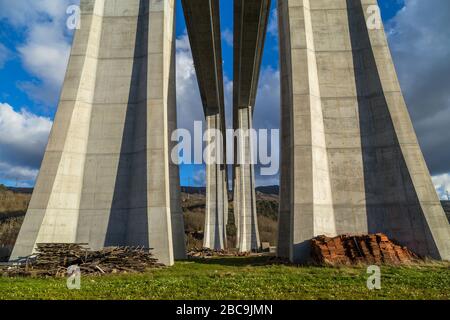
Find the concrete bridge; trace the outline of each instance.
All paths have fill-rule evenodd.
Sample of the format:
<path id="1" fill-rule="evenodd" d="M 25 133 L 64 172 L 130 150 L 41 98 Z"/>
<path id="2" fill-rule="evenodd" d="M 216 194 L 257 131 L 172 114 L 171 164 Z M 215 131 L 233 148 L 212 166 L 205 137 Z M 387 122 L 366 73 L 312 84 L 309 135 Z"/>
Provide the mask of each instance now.
<path id="1" fill-rule="evenodd" d="M 296 262 L 306 262 L 309 256 L 309 239 L 318 235 L 383 232 L 419 254 L 439 259 L 450 259 L 450 227 L 433 186 L 402 95 L 383 29 L 369 28 L 366 23 L 370 16 L 369 6 L 377 5 L 377 0 L 278 0 L 281 82 L 281 163 L 278 255 Z M 176 125 L 174 0 L 81 0 L 81 28 L 76 33 L 56 117 L 28 211 L 13 252 L 11 259 L 31 255 L 37 243 L 88 243 L 93 250 L 106 246 L 141 246 L 153 248 L 157 259 L 168 265 L 185 257 L 185 244 L 178 169 L 169 158 L 173 144 L 169 139 Z M 219 0 L 182 0 L 207 126 L 221 131 L 225 128 Z M 251 128 L 270 1 L 235 0 L 235 82 L 233 108 L 235 128 Z M 259 243 L 254 192 L 254 168 L 244 160 L 243 164 L 234 166 L 234 200 L 240 251 L 257 250 Z M 207 164 L 207 205 L 204 246 L 212 248 L 226 248 L 226 228 L 228 213 L 227 171 L 224 164 Z M 246 161 L 250 156 L 251 139 L 244 137 L 233 151 Z M 226 154 L 224 141 L 220 141 L 214 158 Z"/>

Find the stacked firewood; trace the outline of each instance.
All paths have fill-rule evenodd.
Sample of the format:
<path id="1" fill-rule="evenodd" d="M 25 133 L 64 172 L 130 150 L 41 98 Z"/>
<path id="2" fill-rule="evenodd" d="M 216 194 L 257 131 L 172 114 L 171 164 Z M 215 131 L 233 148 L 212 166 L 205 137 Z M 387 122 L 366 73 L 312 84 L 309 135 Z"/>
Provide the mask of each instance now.
<path id="1" fill-rule="evenodd" d="M 6 276 L 51 276 L 62 277 L 67 275 L 67 271 L 70 266 L 78 266 L 82 275 L 99 275 L 117 273 L 136 273 L 143 272 L 149 268 L 161 267 L 162 265 L 153 256 L 150 249 L 135 247 L 113 247 L 107 248 L 97 251 L 92 251 L 84 244 L 37 244 L 36 254 L 27 258 L 26 261 L 15 266 L 5 267 L 1 270 Z"/>
<path id="2" fill-rule="evenodd" d="M 417 261 L 419 257 L 407 248 L 399 245 L 392 241 L 385 234 L 372 234 L 368 235 L 359 235 L 355 236 L 349 235 L 343 235 L 331 238 L 322 235 L 311 240 L 311 257 L 314 262 L 318 264 L 338 265 L 367 264 L 403 264 Z"/>

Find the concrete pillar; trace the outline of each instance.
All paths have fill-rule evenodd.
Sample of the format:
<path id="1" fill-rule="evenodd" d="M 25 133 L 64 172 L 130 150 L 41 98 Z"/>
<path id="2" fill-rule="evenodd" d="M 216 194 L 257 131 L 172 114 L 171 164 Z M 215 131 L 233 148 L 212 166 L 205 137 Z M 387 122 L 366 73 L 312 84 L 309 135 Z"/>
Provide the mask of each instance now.
<path id="1" fill-rule="evenodd" d="M 255 177 L 254 168 L 255 156 L 253 148 L 253 143 L 255 142 L 255 138 L 252 133 L 253 126 L 252 123 L 253 111 L 251 106 L 247 108 L 240 108 L 237 113 L 238 128 L 241 130 L 238 135 L 237 151 L 238 161 L 235 165 L 235 175 L 236 197 L 234 200 L 234 206 L 238 216 L 236 221 L 237 233 L 237 247 L 240 252 L 257 251 L 260 247 L 260 242 L 257 217 L 255 186 Z"/>
<path id="2" fill-rule="evenodd" d="M 238 165 L 236 165 L 236 160 L 238 159 L 235 159 L 235 164 L 233 167 L 233 211 L 234 223 L 236 230 L 236 242 L 235 244 L 236 248 L 239 248 L 240 240 L 240 229 L 239 231 L 240 223 L 240 170 Z"/>
<path id="3" fill-rule="evenodd" d="M 210 153 L 205 151 L 207 155 L 206 162 L 206 172 L 207 176 L 206 183 L 206 202 L 205 223 L 203 247 L 213 249 L 220 250 L 226 248 L 226 216 L 228 213 L 226 204 L 228 200 L 225 196 L 225 178 L 226 174 L 223 163 L 223 141 L 218 141 L 217 135 L 213 134 L 207 135 L 206 143 L 214 146 Z M 213 130 L 220 135 L 221 122 L 220 115 L 216 113 L 211 115 L 206 116 L 207 129 L 211 134 Z"/>
<path id="4" fill-rule="evenodd" d="M 104 0 L 81 0 L 81 28 L 76 33 L 58 110 L 42 166 L 29 209 L 11 259 L 31 254 L 37 242 L 88 243 L 93 250 L 108 246 L 142 246 L 154 249 L 155 256 L 164 264 L 171 265 L 175 258 L 184 258 L 184 228 L 180 206 L 179 180 L 177 170 L 169 158 L 171 143 L 169 137 L 176 124 L 175 78 L 174 1 L 128 0 L 124 1 Z"/>
<path id="5" fill-rule="evenodd" d="M 280 44 L 281 88 L 281 167 L 278 255 L 288 257 L 295 262 L 306 262 L 309 257 L 309 239 L 320 234 L 367 233 L 383 232 L 421 255 L 449 259 L 450 230 L 434 189 L 414 132 L 400 89 L 383 29 L 371 29 L 367 27 L 369 5 L 377 5 L 377 0 L 298 0 L 278 2 Z"/>
<path id="6" fill-rule="evenodd" d="M 234 81 L 233 104 L 233 115 L 234 129 L 238 132 L 234 150 L 235 158 L 233 187 L 234 191 L 234 213 L 237 232 L 237 246 L 241 252 L 258 250 L 260 246 L 257 217 L 255 189 L 254 157 L 252 157 L 252 145 L 257 139 L 251 136 L 253 127 L 252 120 L 258 85 L 260 69 L 266 33 L 269 17 L 271 0 L 235 0 L 234 5 Z"/>
<path id="7" fill-rule="evenodd" d="M 90 131 L 90 123 L 93 106 L 93 99 L 96 80 L 105 1 L 101 0 L 97 1 L 81 1 L 81 22 L 84 27 L 76 33 L 66 77 L 54 123 L 30 204 L 13 251 L 10 260 L 30 255 L 34 251 L 35 243 L 50 242 L 75 242 L 80 211 L 80 201 L 86 160 L 87 144 Z"/>
<path id="8" fill-rule="evenodd" d="M 295 5 L 291 2 L 279 2 L 280 30 L 280 45 L 282 93 L 281 116 L 281 132 L 282 140 L 280 153 L 281 163 L 280 204 L 278 242 L 278 255 L 289 258 L 293 261 L 300 262 L 305 262 L 309 255 L 309 240 L 315 236 L 323 234 L 330 236 L 336 235 L 336 231 L 328 156 L 326 148 L 324 117 L 318 75 L 318 64 L 315 54 L 315 50 L 310 9 L 308 1 L 297 1 Z M 367 232 L 367 227 L 355 225 L 355 232 Z M 357 163 L 353 163 L 355 172 L 359 171 Z M 296 35 L 294 40 L 291 35 Z"/>

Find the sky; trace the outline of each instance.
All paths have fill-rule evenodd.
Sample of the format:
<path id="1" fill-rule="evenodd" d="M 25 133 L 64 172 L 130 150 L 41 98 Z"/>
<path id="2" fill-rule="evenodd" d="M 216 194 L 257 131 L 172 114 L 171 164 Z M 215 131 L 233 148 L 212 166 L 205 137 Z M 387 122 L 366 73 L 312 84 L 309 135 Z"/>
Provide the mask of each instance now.
<path id="1" fill-rule="evenodd" d="M 13 186 L 33 186 L 39 169 L 56 110 L 70 51 L 73 34 L 66 26 L 68 5 L 77 4 L 78 0 L 0 0 L 0 183 Z M 378 0 L 381 10 L 390 46 L 408 108 L 435 185 L 441 198 L 445 198 L 446 191 L 450 193 L 450 134 L 448 130 L 450 116 L 450 0 Z M 279 68 L 276 1 L 273 1 L 262 65 L 254 118 L 254 128 L 279 128 Z M 194 120 L 200 121 L 204 118 L 182 11 L 178 9 L 176 26 L 177 46 L 177 93 L 178 127 L 192 130 Z M 221 22 L 227 126 L 231 126 L 231 113 L 233 66 L 233 1 L 221 0 Z M 203 186 L 205 177 L 204 166 L 182 165 L 180 174 L 182 185 Z M 278 176 L 257 177 L 257 185 L 278 184 Z M 177 0 L 177 7 L 181 9 L 181 2 Z"/>

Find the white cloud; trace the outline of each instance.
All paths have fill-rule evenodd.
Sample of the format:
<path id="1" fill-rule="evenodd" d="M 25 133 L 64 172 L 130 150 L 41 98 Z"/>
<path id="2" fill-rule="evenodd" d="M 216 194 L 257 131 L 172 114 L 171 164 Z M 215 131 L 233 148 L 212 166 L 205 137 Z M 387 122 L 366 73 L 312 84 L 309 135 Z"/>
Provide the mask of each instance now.
<path id="1" fill-rule="evenodd" d="M 261 70 L 258 88 L 256 103 L 254 114 L 254 127 L 257 129 L 265 129 L 280 128 L 280 74 L 278 70 L 268 67 Z"/>
<path id="2" fill-rule="evenodd" d="M 19 46 L 18 50 L 21 55 L 24 64 L 27 69 L 43 81 L 55 86 L 59 86 L 63 81 L 71 46 L 67 41 L 61 31 L 56 28 L 53 24 L 37 24 L 30 30 L 27 43 L 23 46 Z"/>
<path id="3" fill-rule="evenodd" d="M 222 33 L 222 37 L 225 42 L 228 46 L 233 47 L 234 44 L 233 41 L 234 36 L 232 31 L 229 29 L 225 29 Z"/>
<path id="4" fill-rule="evenodd" d="M 71 33 L 66 27 L 66 10 L 69 5 L 78 3 L 78 0 L 22 0 L 18 1 L 0 0 L 0 6 L 2 9 L 0 13 L 0 20 L 5 19 L 14 27 L 24 33 L 25 39 L 23 43 L 18 45 L 17 49 L 24 67 L 36 79 L 32 81 L 27 80 L 19 83 L 19 87 L 23 90 L 33 99 L 38 102 L 48 105 L 52 105 L 56 103 L 63 80 L 70 52 Z M 0 53 L 0 63 L 1 61 L 1 51 Z"/>
<path id="5" fill-rule="evenodd" d="M 191 52 L 188 35 L 185 34 L 177 38 L 176 43 L 176 65 L 177 97 L 178 128 L 186 129 L 193 132 L 194 126 L 194 121 L 204 121 L 204 117 L 203 108 L 200 95 Z"/>
<path id="6" fill-rule="evenodd" d="M 10 180 L 16 179 L 29 181 L 34 180 L 40 165 L 48 139 L 52 124 L 51 120 L 47 118 L 41 117 L 23 110 L 17 112 L 8 104 L 0 103 L 0 178 Z"/>
<path id="7" fill-rule="evenodd" d="M 22 187 L 32 187 L 37 176 L 39 169 L 33 169 L 26 167 L 14 166 L 4 162 L 0 162 L 0 179 L 4 181 L 9 181 L 16 182 L 17 186 Z"/>
<path id="8" fill-rule="evenodd" d="M 268 34 L 274 37 L 278 37 L 278 12 L 276 8 L 271 11 L 269 19 L 268 28 L 267 30 Z"/>
<path id="9" fill-rule="evenodd" d="M 77 3 L 80 1 L 58 0 L 22 0 L 18 1 L 0 0 L 0 6 L 2 9 L 0 13 L 0 18 L 6 18 L 12 24 L 17 27 L 21 27 L 24 25 L 40 21 L 42 22 L 46 20 L 56 18 L 60 15 L 62 11 L 65 11 L 69 3 Z"/>
<path id="10" fill-rule="evenodd" d="M 278 70 L 269 67 L 262 69 L 260 76 L 256 104 L 254 112 L 253 124 L 255 129 L 280 129 L 280 74 Z M 255 170 L 256 174 L 256 183 L 258 186 L 263 185 L 279 185 L 279 175 L 267 176 L 260 176 L 259 164 Z M 268 151 L 274 155 L 271 155 L 279 162 L 279 141 L 268 141 L 273 144 L 273 149 Z"/>
<path id="11" fill-rule="evenodd" d="M 450 200 L 450 175 L 448 172 L 447 174 L 443 174 L 441 175 L 435 176 L 432 178 L 437 192 L 441 199 L 442 200 Z"/>
<path id="12" fill-rule="evenodd" d="M 202 169 L 195 172 L 193 180 L 194 180 L 195 185 L 200 186 L 206 186 L 206 172 L 204 168 L 202 168 Z"/>

